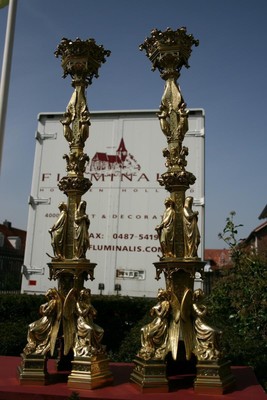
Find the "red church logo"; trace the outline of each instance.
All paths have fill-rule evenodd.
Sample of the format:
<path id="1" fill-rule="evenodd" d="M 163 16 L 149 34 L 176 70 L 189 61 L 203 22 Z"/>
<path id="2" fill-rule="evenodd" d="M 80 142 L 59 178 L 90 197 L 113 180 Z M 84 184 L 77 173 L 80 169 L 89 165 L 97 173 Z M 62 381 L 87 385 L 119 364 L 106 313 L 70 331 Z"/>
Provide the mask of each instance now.
<path id="1" fill-rule="evenodd" d="M 131 172 L 140 171 L 141 167 L 133 155 L 130 154 L 126 148 L 123 138 L 122 138 L 119 145 L 117 151 L 116 149 L 116 154 L 109 154 L 102 152 L 96 152 L 94 156 L 91 161 L 90 167 L 90 171 L 101 172 L 105 172 L 109 174 L 111 173 L 114 174 L 122 172 Z"/>

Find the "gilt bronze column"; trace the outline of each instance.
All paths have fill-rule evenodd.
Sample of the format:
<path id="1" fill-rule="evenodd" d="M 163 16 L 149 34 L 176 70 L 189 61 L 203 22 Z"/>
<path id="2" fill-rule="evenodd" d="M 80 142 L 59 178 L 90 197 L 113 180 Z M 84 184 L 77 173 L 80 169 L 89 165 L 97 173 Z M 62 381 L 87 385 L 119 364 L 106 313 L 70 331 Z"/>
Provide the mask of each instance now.
<path id="1" fill-rule="evenodd" d="M 40 309 L 42 318 L 29 325 L 27 342 L 22 355 L 22 363 L 19 369 L 21 384 L 33 383 L 44 384 L 50 379 L 46 367 L 47 355 L 53 355 L 57 342 L 60 346 L 58 369 L 71 371 L 68 377 L 68 386 L 76 388 L 92 389 L 111 383 L 113 379 L 111 374 L 105 348 L 102 344 L 103 329 L 93 322 L 96 315 L 96 311 L 91 303 L 91 294 L 90 289 L 84 289 L 84 282 L 89 278 L 94 280 L 94 269 L 96 264 L 87 259 L 86 253 L 89 248 L 89 230 L 90 222 L 87 212 L 87 202 L 81 198 L 90 188 L 92 184 L 84 175 L 86 166 L 89 161 L 89 157 L 84 151 L 85 143 L 89 136 L 90 116 L 85 93 L 87 86 L 91 84 L 94 77 L 98 78 L 98 70 L 111 53 L 101 45 L 97 45 L 94 39 L 90 39 L 83 41 L 78 38 L 73 41 L 63 37 L 55 52 L 55 57 L 61 57 L 61 64 L 64 72 L 63 77 L 71 76 L 74 90 L 62 119 L 63 133 L 70 151 L 62 156 L 66 161 L 66 176 L 62 177 L 58 185 L 60 190 L 66 195 L 67 199 L 59 204 L 59 217 L 49 231 L 53 250 L 51 261 L 48 265 L 50 272 L 50 279 L 58 282 L 58 288 L 50 289 L 47 294 L 48 301 Z"/>
<path id="2" fill-rule="evenodd" d="M 197 296 L 194 290 L 194 280 L 196 272 L 202 273 L 205 263 L 198 256 L 198 249 L 200 242 L 200 236 L 198 226 L 198 212 L 193 210 L 193 196 L 187 196 L 186 192 L 195 181 L 195 176 L 187 170 L 187 159 L 190 149 L 183 145 L 184 138 L 188 130 L 188 111 L 177 81 L 180 75 L 182 67 L 189 67 L 188 62 L 193 46 L 198 46 L 199 42 L 183 27 L 175 31 L 169 28 L 163 32 L 157 29 L 151 30 L 151 36 L 145 39 L 144 43 L 140 45 L 140 50 L 144 50 L 152 65 L 152 70 L 159 70 L 161 78 L 166 82 L 158 114 L 161 129 L 167 141 L 167 147 L 163 149 L 163 155 L 166 159 L 165 165 L 167 169 L 159 179 L 159 184 L 165 187 L 167 192 L 162 220 L 156 228 L 159 237 L 161 252 L 160 260 L 154 263 L 157 280 L 163 272 L 167 289 L 160 289 L 158 295 L 158 303 L 152 308 L 151 313 L 154 319 L 141 329 L 141 348 L 134 361 L 135 367 L 130 379 L 143 391 L 153 392 L 157 391 L 166 392 L 168 388 L 167 366 L 170 359 L 174 361 L 184 358 L 185 363 L 195 356 L 198 361 L 198 376 L 196 386 L 220 387 L 221 393 L 232 379 L 228 369 L 226 373 L 227 376 L 222 383 L 221 375 L 225 375 L 227 367 L 219 368 L 219 351 L 217 347 L 217 337 L 220 333 L 206 325 L 208 332 L 204 332 L 202 317 L 206 314 L 201 312 L 198 303 L 201 296 Z M 210 368 L 211 374 L 210 379 L 200 379 L 199 375 L 204 374 L 208 363 L 202 368 L 201 363 L 204 359 L 211 363 L 214 369 Z M 196 326 L 202 326 L 202 330 Z"/>
<path id="3" fill-rule="evenodd" d="M 61 57 L 61 64 L 64 72 L 63 77 L 71 76 L 74 90 L 62 119 L 63 131 L 64 136 L 69 146 L 69 153 L 62 156 L 66 161 L 66 167 L 67 175 L 61 178 L 58 187 L 67 197 L 65 224 L 56 223 L 56 229 L 50 228 L 52 245 L 54 250 L 54 255 L 50 264 L 50 279 L 58 280 L 58 288 L 61 294 L 65 297 L 72 288 L 82 290 L 86 278 L 94 279 L 94 269 L 96 265 L 86 258 L 86 252 L 89 247 L 89 238 L 88 231 L 90 222 L 86 213 L 87 203 L 81 198 L 90 188 L 92 184 L 89 179 L 84 177 L 85 169 L 90 157 L 84 152 L 85 143 L 89 136 L 90 117 L 85 94 L 86 87 L 91 84 L 94 77 L 98 77 L 98 71 L 101 65 L 110 53 L 101 46 L 97 45 L 94 39 L 89 39 L 85 41 L 78 39 L 74 41 L 63 38 L 55 53 L 56 57 Z M 61 243 L 61 252 L 55 249 L 55 243 Z"/>

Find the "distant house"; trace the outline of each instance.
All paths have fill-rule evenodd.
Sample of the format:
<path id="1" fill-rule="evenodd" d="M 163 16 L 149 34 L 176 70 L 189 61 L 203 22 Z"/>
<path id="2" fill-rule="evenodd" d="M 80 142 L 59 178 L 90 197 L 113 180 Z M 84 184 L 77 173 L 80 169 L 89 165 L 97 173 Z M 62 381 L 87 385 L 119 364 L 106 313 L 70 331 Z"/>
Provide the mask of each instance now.
<path id="1" fill-rule="evenodd" d="M 230 268 L 232 265 L 231 257 L 230 252 L 228 249 L 205 249 L 204 254 L 204 259 L 207 264 L 206 263 L 205 270 L 207 272 L 209 272 L 223 269 L 224 268 Z"/>
<path id="2" fill-rule="evenodd" d="M 0 291 L 20 290 L 21 282 L 21 268 L 23 264 L 25 247 L 26 237 L 26 231 L 12 227 L 11 222 L 5 220 L 0 226 L 0 274 L 1 278 L 0 283 Z"/>
<path id="3" fill-rule="evenodd" d="M 246 249 L 250 251 L 254 251 L 258 255 L 267 259 L 267 221 L 266 221 L 260 225 L 253 230 L 248 236 L 248 237 L 241 242 L 241 246 Z"/>
<path id="4" fill-rule="evenodd" d="M 206 263 L 204 270 L 205 277 L 204 282 L 204 290 L 206 294 L 210 293 L 213 285 L 217 279 L 221 276 L 223 271 L 232 267 L 232 262 L 230 252 L 228 249 L 204 249 L 204 260 Z"/>
<path id="5" fill-rule="evenodd" d="M 263 258 L 267 259 L 267 220 L 261 224 L 254 229 L 253 229 L 246 239 L 243 239 L 240 244 L 242 248 L 250 252 L 252 251 L 256 254 Z M 263 210 L 260 214 L 258 218 L 261 220 L 262 219 L 266 219 L 267 217 L 267 205 L 266 205 Z"/>

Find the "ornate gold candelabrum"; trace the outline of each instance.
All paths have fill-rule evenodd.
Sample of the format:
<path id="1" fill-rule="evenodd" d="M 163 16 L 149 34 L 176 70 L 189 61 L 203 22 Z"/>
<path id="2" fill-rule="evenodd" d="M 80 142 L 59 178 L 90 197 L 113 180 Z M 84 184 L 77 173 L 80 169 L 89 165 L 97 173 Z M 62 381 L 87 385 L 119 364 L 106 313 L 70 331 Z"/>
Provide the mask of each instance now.
<path id="1" fill-rule="evenodd" d="M 200 236 L 198 226 L 198 213 L 192 209 L 194 197 L 186 196 L 186 192 L 196 179 L 192 173 L 186 170 L 187 162 L 186 158 L 190 150 L 182 144 L 188 128 L 188 111 L 177 81 L 183 66 L 187 68 L 193 45 L 197 46 L 198 42 L 193 36 L 188 34 L 185 27 L 174 31 L 169 28 L 164 32 L 155 29 L 151 31 L 151 36 L 145 40 L 139 49 L 145 51 L 153 66 L 152 70 L 158 69 L 162 78 L 165 82 L 165 86 L 158 115 L 161 129 L 167 140 L 167 147 L 163 149 L 163 155 L 166 159 L 167 171 L 161 175 L 159 182 L 169 193 L 165 201 L 165 209 L 161 222 L 156 228 L 159 238 L 162 255 L 159 261 L 154 263 L 157 280 L 163 272 L 166 283 L 166 289 L 160 289 L 158 295 L 158 304 L 151 309 L 153 321 L 141 329 L 141 348 L 134 361 L 135 367 L 130 379 L 143 391 L 168 391 L 168 379 L 166 371 L 170 360 L 184 359 L 188 361 L 196 356 L 197 362 L 197 377 L 195 381 L 195 389 L 207 391 L 212 390 L 221 393 L 233 383 L 233 378 L 230 372 L 228 364 L 221 363 L 218 342 L 219 332 L 205 324 L 203 319 L 206 312 L 205 307 L 200 303 L 204 293 L 200 290 L 194 291 L 194 280 L 196 272 L 202 273 L 205 264 L 198 256 L 198 247 L 200 243 Z M 171 373 L 175 374 L 175 368 Z"/>
<path id="2" fill-rule="evenodd" d="M 94 280 L 94 269 L 96 265 L 86 258 L 86 253 L 89 247 L 89 227 L 90 223 L 86 210 L 86 203 L 82 198 L 92 185 L 89 179 L 83 177 L 89 157 L 84 151 L 85 143 L 89 136 L 90 116 L 86 99 L 85 90 L 94 77 L 98 78 L 98 70 L 111 52 L 98 45 L 93 38 L 83 41 L 79 39 L 72 41 L 63 37 L 55 53 L 56 57 L 61 57 L 64 78 L 70 74 L 74 91 L 61 121 L 65 138 L 69 146 L 69 153 L 62 156 L 66 161 L 66 167 L 67 175 L 62 178 L 59 183 L 59 188 L 67 197 L 67 202 L 62 201 L 59 205 L 60 214 L 58 219 L 49 231 L 54 254 L 49 264 L 50 278 L 58 281 L 58 289 L 50 289 L 47 294 L 48 301 L 40 309 L 42 318 L 29 325 L 28 334 L 28 342 L 22 354 L 22 363 L 19 369 L 21 384 L 37 383 L 44 384 L 48 378 L 46 367 L 47 354 L 53 354 L 57 341 L 61 348 L 58 369 L 66 369 L 71 365 L 71 372 L 68 378 L 68 385 L 72 387 L 87 388 L 92 389 L 111 382 L 112 376 L 109 370 L 105 348 L 101 343 L 104 330 L 93 322 L 96 312 L 91 303 L 91 295 L 90 290 L 84 288 L 84 281 L 88 279 Z"/>
<path id="3" fill-rule="evenodd" d="M 58 279 L 58 287 L 61 294 L 65 297 L 73 287 L 79 290 L 83 289 L 84 280 L 94 278 L 94 270 L 95 264 L 86 259 L 86 252 L 89 247 L 89 238 L 88 231 L 90 222 L 86 213 L 86 202 L 81 198 L 90 188 L 92 184 L 89 179 L 84 177 L 85 168 L 89 158 L 84 151 L 85 143 L 89 136 L 90 116 L 85 95 L 85 90 L 92 81 L 93 77 L 98 77 L 98 69 L 110 52 L 95 43 L 94 39 L 83 41 L 77 39 L 73 41 L 63 38 L 55 53 L 56 57 L 61 57 L 64 76 L 70 75 L 72 79 L 72 84 L 74 91 L 61 121 L 65 138 L 69 145 L 69 154 L 65 154 L 67 176 L 63 177 L 59 183 L 59 189 L 65 193 L 68 199 L 68 204 L 61 203 L 58 208 L 63 210 L 58 220 L 50 230 L 51 238 L 54 254 L 52 261 L 49 265 L 50 271 L 50 279 Z"/>

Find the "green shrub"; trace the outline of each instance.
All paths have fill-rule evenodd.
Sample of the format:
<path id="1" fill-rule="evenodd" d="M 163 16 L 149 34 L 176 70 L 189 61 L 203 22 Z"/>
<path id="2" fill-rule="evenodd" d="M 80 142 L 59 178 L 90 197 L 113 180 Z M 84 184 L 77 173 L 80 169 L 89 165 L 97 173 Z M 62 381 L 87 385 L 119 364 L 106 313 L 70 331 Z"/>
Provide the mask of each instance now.
<path id="1" fill-rule="evenodd" d="M 212 291 L 211 295 L 207 299 L 207 303 L 212 323 L 223 330 L 222 347 L 223 353 L 230 358 L 233 364 L 245 365 L 249 365 L 253 367 L 258 377 L 266 376 L 267 364 L 267 293 L 266 289 L 267 273 L 267 266 L 266 260 L 260 258 L 255 254 L 249 252 L 236 240 L 237 228 L 233 220 L 234 212 L 228 219 L 224 230 L 220 237 L 229 245 L 233 262 L 233 268 L 229 271 L 225 271 L 225 276 L 218 280 Z"/>
<path id="2" fill-rule="evenodd" d="M 117 354 L 123 340 L 128 334 L 133 326 L 148 312 L 151 307 L 153 300 L 146 298 L 138 298 L 114 296 L 96 296 L 91 300 L 98 313 L 96 321 L 104 330 L 105 334 L 104 333 L 103 344 L 107 345 L 107 350 Z"/>
<path id="3" fill-rule="evenodd" d="M 243 260 L 239 265 L 235 267 L 225 276 L 219 280 L 213 289 L 211 294 L 207 300 L 209 311 L 212 320 L 215 325 L 222 329 L 223 333 L 223 352 L 231 359 L 234 364 L 245 365 L 249 365 L 259 371 L 267 367 L 267 295 L 266 286 L 267 272 L 266 265 L 262 264 L 256 257 L 252 261 L 251 256 L 249 260 Z"/>
<path id="4" fill-rule="evenodd" d="M 120 362 L 132 362 L 141 347 L 141 328 L 145 325 L 151 322 L 151 315 L 147 312 L 142 319 L 137 322 L 131 329 L 127 335 L 124 338 L 121 343 L 119 350 L 114 354 L 114 353 L 110 356 L 113 361 Z M 155 300 L 153 304 L 155 304 Z"/>

